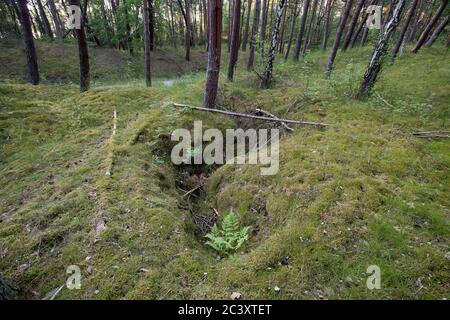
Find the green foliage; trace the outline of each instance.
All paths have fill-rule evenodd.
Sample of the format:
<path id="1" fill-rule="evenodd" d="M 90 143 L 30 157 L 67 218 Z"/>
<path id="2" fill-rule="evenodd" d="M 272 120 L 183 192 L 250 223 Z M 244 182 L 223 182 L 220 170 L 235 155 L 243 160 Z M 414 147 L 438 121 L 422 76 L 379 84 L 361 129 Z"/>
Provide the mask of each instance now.
<path id="1" fill-rule="evenodd" d="M 209 240 L 205 243 L 222 255 L 229 255 L 237 252 L 248 239 L 248 232 L 249 228 L 248 226 L 240 229 L 239 225 L 239 221 L 236 215 L 233 211 L 229 211 L 231 212 L 224 218 L 222 225 L 222 230 L 219 229 L 216 223 L 212 228 L 210 233 L 205 236 Z"/>

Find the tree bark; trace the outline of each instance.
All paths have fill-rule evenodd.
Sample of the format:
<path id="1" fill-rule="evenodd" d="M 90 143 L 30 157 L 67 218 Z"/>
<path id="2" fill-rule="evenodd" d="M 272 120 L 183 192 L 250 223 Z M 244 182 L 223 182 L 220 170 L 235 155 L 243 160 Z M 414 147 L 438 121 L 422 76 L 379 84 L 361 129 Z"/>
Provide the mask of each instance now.
<path id="1" fill-rule="evenodd" d="M 355 48 L 354 47 L 359 36 L 361 32 L 366 26 L 367 20 L 369 16 L 369 13 L 365 12 L 367 11 L 367 7 L 363 7 L 363 15 L 360 23 L 358 26 L 358 27 L 354 33 L 353 33 L 350 45 L 351 48 Z M 376 5 L 378 2 L 378 0 L 372 0 L 369 5 Z"/>
<path id="2" fill-rule="evenodd" d="M 36 51 L 34 43 L 33 36 L 31 28 L 31 24 L 30 15 L 27 4 L 28 0 L 18 0 L 19 9 L 20 13 L 20 19 L 22 26 L 22 31 L 24 39 L 26 58 L 27 56 L 28 76 L 28 80 L 31 84 L 36 85 L 39 83 L 39 72 L 38 68 Z"/>
<path id="3" fill-rule="evenodd" d="M 150 10 L 151 0 L 143 0 L 143 7 L 144 29 L 144 46 L 145 68 L 145 72 L 146 86 L 149 87 L 151 86 L 151 36 L 150 17 L 151 13 Z"/>
<path id="4" fill-rule="evenodd" d="M 372 89 L 377 79 L 379 72 L 381 71 L 383 58 L 386 54 L 388 48 L 389 40 L 399 22 L 401 14 L 405 4 L 405 0 L 397 0 L 396 3 L 391 4 L 394 6 L 391 16 L 386 23 L 384 30 L 381 35 L 374 49 L 372 56 L 370 60 L 362 82 L 359 89 L 358 98 L 363 100 L 367 99 L 368 95 Z"/>
<path id="5" fill-rule="evenodd" d="M 58 13 L 55 5 L 54 0 L 48 0 L 47 3 L 55 26 L 56 32 L 58 36 L 59 39 L 62 40 L 64 36 L 62 25 L 62 24 L 58 15 Z"/>
<path id="6" fill-rule="evenodd" d="M 250 18 L 251 14 L 252 0 L 248 0 L 248 4 L 247 13 L 246 19 L 245 28 L 242 40 L 242 51 L 245 52 L 247 47 L 247 45 L 250 29 Z"/>
<path id="7" fill-rule="evenodd" d="M 48 19 L 43 6 L 41 0 L 36 0 L 37 5 L 39 10 L 40 15 L 44 28 L 46 35 L 51 39 L 53 39 L 53 33 Z"/>
<path id="8" fill-rule="evenodd" d="M 254 16 L 253 21 L 252 31 L 250 41 L 250 48 L 249 59 L 247 67 L 248 70 L 252 70 L 254 63 L 255 52 L 256 42 L 257 33 L 258 33 L 260 14 L 260 8 L 261 0 L 255 0 Z"/>
<path id="9" fill-rule="evenodd" d="M 353 3 L 353 0 L 347 0 L 347 1 L 343 9 L 340 21 L 337 30 L 332 50 L 329 57 L 327 65 L 325 74 L 325 78 L 329 78 L 333 68 L 334 61 L 336 57 L 340 42 L 343 31 L 345 27 L 346 22 L 349 15 L 350 10 Z"/>
<path id="10" fill-rule="evenodd" d="M 310 4 L 310 0 L 304 0 L 304 6 L 303 6 L 301 22 L 300 29 L 296 40 L 296 44 L 294 52 L 294 61 L 298 63 L 299 59 L 300 51 L 304 34 L 307 18 L 307 16 Z"/>
<path id="11" fill-rule="evenodd" d="M 190 1 L 192 0 L 185 0 L 185 10 L 183 7 L 182 0 L 178 0 L 178 3 L 180 7 L 180 9 L 184 18 L 186 27 L 185 36 L 185 59 L 186 61 L 190 61 L 190 56 L 191 38 L 192 32 L 190 8 Z"/>
<path id="12" fill-rule="evenodd" d="M 268 14 L 268 8 L 269 10 L 268 4 L 268 0 L 262 0 L 262 18 L 261 22 L 260 39 L 260 46 L 263 47 L 264 47 L 264 43 L 265 41 L 267 24 Z"/>
<path id="13" fill-rule="evenodd" d="M 404 40 L 407 31 L 411 21 L 415 13 L 416 8 L 419 0 L 413 0 L 410 6 L 410 8 L 408 14 L 400 34 L 395 46 L 392 52 L 391 61 L 391 63 L 393 63 L 395 59 Z"/>
<path id="14" fill-rule="evenodd" d="M 240 44 L 240 26 L 241 18 L 240 20 L 241 4 L 241 0 L 234 0 L 233 14 L 232 37 L 229 59 L 228 72 L 227 76 L 229 81 L 233 81 L 235 67 L 238 57 L 239 48 Z"/>
<path id="15" fill-rule="evenodd" d="M 149 18 L 149 22 L 148 20 L 149 26 L 149 36 L 150 50 L 153 51 L 155 46 L 155 14 L 154 9 L 153 0 L 149 0 L 148 6 Z"/>
<path id="16" fill-rule="evenodd" d="M 449 22 L 449 16 L 445 16 L 447 17 L 444 17 L 440 24 L 437 27 L 430 38 L 426 43 L 427 48 L 428 47 L 431 47 L 436 40 Z"/>
<path id="17" fill-rule="evenodd" d="M 355 9 L 351 22 L 344 40 L 342 50 L 345 51 L 347 50 L 351 42 L 352 37 L 362 9 L 365 1 L 363 0 L 359 0 L 355 8 Z"/>
<path id="18" fill-rule="evenodd" d="M 267 61 L 264 73 L 262 79 L 262 87 L 267 88 L 271 84 L 273 77 L 273 65 L 275 58 L 276 51 L 276 47 L 280 30 L 280 26 L 286 1 L 287 0 L 279 0 L 278 7 L 276 14 L 275 24 L 272 32 L 271 41 L 269 49 Z"/>
<path id="19" fill-rule="evenodd" d="M 313 4 L 312 9 L 309 28 L 308 29 L 305 41 L 305 43 L 302 50 L 302 56 L 304 57 L 309 46 L 312 40 L 312 39 L 314 32 L 315 19 L 317 12 L 316 14 L 318 4 L 318 0 L 314 0 Z"/>
<path id="20" fill-rule="evenodd" d="M 298 9 L 299 4 L 299 0 L 295 0 L 295 4 L 292 21 L 290 34 L 289 38 L 285 55 L 285 61 L 287 61 L 289 56 L 294 36 L 296 21 L 299 14 Z"/>
<path id="21" fill-rule="evenodd" d="M 221 52 L 222 19 L 222 0 L 208 0 L 208 13 L 209 43 L 208 60 L 205 89 L 204 106 L 207 108 L 214 108 L 216 104 L 220 68 Z"/>
<path id="22" fill-rule="evenodd" d="M 80 65 L 80 91 L 83 92 L 88 90 L 90 86 L 90 70 L 88 50 L 84 25 L 84 18 L 82 14 L 81 20 L 80 29 L 74 29 L 75 34 L 78 42 L 79 55 Z M 70 5 L 80 6 L 80 0 L 69 0 Z"/>
<path id="23" fill-rule="evenodd" d="M 428 37 L 429 34 L 435 25 L 445 9 L 448 3 L 448 0 L 441 0 L 441 1 L 440 5 L 435 14 L 431 20 L 427 25 L 419 38 L 419 39 L 416 44 L 412 50 L 413 53 L 417 53 L 420 49 Z"/>
<path id="24" fill-rule="evenodd" d="M 323 35 L 322 50 L 325 51 L 327 47 L 328 43 L 329 36 L 331 27 L 332 19 L 332 11 L 333 5 L 334 0 L 327 0 L 326 11 L 326 18 L 324 30 Z"/>

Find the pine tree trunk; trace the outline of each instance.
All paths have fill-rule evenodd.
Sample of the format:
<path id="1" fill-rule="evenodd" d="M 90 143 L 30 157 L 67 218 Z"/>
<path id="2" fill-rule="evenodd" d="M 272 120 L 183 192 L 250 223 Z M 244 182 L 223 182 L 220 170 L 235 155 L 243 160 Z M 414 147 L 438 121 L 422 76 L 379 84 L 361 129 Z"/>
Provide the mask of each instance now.
<path id="1" fill-rule="evenodd" d="M 250 42 L 250 49 L 248 65 L 247 66 L 248 70 L 252 70 L 254 63 L 255 52 L 256 42 L 257 33 L 258 33 L 260 14 L 260 8 L 261 0 L 255 0 L 255 4 L 253 22 L 251 35 Z"/>
<path id="2" fill-rule="evenodd" d="M 449 22 L 449 16 L 445 16 L 447 17 L 444 17 L 440 24 L 437 27 L 430 38 L 426 43 L 427 48 L 428 47 L 431 47 L 436 40 Z"/>
<path id="3" fill-rule="evenodd" d="M 27 4 L 29 2 L 26 0 L 18 0 L 19 9 L 20 13 L 20 19 L 22 26 L 22 31 L 24 39 L 26 58 L 27 56 L 28 76 L 28 80 L 31 84 L 36 85 L 39 83 L 39 72 L 38 68 L 36 51 L 34 43 L 33 36 L 31 28 L 31 24 L 30 15 Z"/>
<path id="4" fill-rule="evenodd" d="M 289 60 L 288 59 L 290 52 L 294 35 L 296 23 L 297 18 L 299 14 L 298 10 L 299 4 L 299 0 L 296 0 L 294 9 L 292 21 L 290 34 L 289 38 L 285 55 L 285 60 Z"/>
<path id="5" fill-rule="evenodd" d="M 416 44 L 412 50 L 413 53 L 417 53 L 420 49 L 428 37 L 428 36 L 435 25 L 439 19 L 448 3 L 448 0 L 441 0 L 440 6 L 431 20 L 427 25 Z"/>
<path id="6" fill-rule="evenodd" d="M 38 7 L 41 19 L 44 27 L 45 33 L 50 39 L 53 39 L 53 33 L 48 19 L 43 6 L 41 0 L 36 0 Z"/>
<path id="7" fill-rule="evenodd" d="M 246 52 L 247 45 L 250 29 L 250 18 L 251 14 L 252 0 L 248 0 L 247 16 L 246 17 L 245 28 L 242 40 L 242 51 Z"/>
<path id="8" fill-rule="evenodd" d="M 241 4 L 241 0 L 234 0 L 233 13 L 233 19 L 231 49 L 229 57 L 228 74 L 227 76 L 229 81 L 233 81 L 235 67 L 238 57 L 239 48 L 240 44 L 239 39 L 240 41 L 240 26 L 241 18 L 240 20 Z"/>
<path id="9" fill-rule="evenodd" d="M 80 29 L 74 29 L 75 34 L 78 42 L 79 55 L 80 65 L 80 91 L 83 92 L 88 90 L 90 86 L 90 69 L 87 43 L 84 25 L 84 17 L 82 16 L 81 20 Z M 80 6 L 80 0 L 69 0 L 70 5 Z"/>
<path id="10" fill-rule="evenodd" d="M 310 4 L 310 0 L 305 0 L 302 12 L 302 15 L 300 29 L 296 40 L 296 44 L 294 52 L 294 61 L 297 62 L 299 61 L 300 51 L 304 34 L 305 28 L 306 26 L 307 16 Z"/>
<path id="11" fill-rule="evenodd" d="M 306 51 L 311 43 L 314 32 L 314 26 L 317 8 L 318 4 L 318 0 L 314 0 L 311 14 L 310 23 L 305 40 L 305 44 L 303 47 L 302 52 L 302 56 L 304 57 L 306 53 Z"/>
<path id="12" fill-rule="evenodd" d="M 148 6 L 149 16 L 149 22 L 148 20 L 149 28 L 149 36 L 150 50 L 153 51 L 155 46 L 155 15 L 153 3 L 153 0 L 149 0 Z M 146 1 L 144 0 L 143 0 L 144 2 Z"/>
<path id="13" fill-rule="evenodd" d="M 332 8 L 334 0 L 329 0 L 327 1 L 326 10 L 326 18 L 324 30 L 323 35 L 322 49 L 324 52 L 327 48 L 330 31 L 331 27 L 332 19 Z"/>
<path id="14" fill-rule="evenodd" d="M 353 3 L 353 0 L 347 0 L 346 4 L 345 4 L 337 30 L 332 50 L 329 57 L 327 65 L 325 74 L 325 78 L 329 78 L 333 68 L 334 61 L 336 57 L 339 46 L 339 45 L 344 28 L 350 12 L 351 7 Z"/>
<path id="15" fill-rule="evenodd" d="M 367 20 L 369 16 L 369 12 L 368 14 L 366 11 L 368 7 L 363 7 L 363 15 L 359 25 L 355 32 L 353 33 L 352 38 L 350 43 L 350 47 L 353 48 L 356 44 L 356 42 L 360 34 L 364 27 L 366 27 Z M 378 2 L 378 0 L 372 0 L 369 5 L 376 5 Z"/>
<path id="16" fill-rule="evenodd" d="M 143 7 L 144 29 L 144 46 L 145 68 L 145 72 L 146 86 L 149 87 L 151 86 L 151 35 L 150 18 L 151 14 L 150 7 L 150 2 L 153 0 L 143 0 Z"/>
<path id="17" fill-rule="evenodd" d="M 277 44 L 279 53 L 281 53 L 283 52 L 284 38 L 285 28 L 287 16 L 287 10 L 286 8 L 286 13 L 283 14 L 283 16 L 280 33 L 279 39 Z"/>
<path id="18" fill-rule="evenodd" d="M 35 19 L 37 26 L 37 32 L 38 30 L 40 34 L 45 35 L 46 33 L 43 23 L 41 19 L 38 11 L 37 6 L 34 1 L 35 0 L 31 0 L 32 5 L 34 13 L 34 16 L 30 14 L 30 20 L 33 21 L 33 17 Z"/>
<path id="19" fill-rule="evenodd" d="M 419 0 L 413 0 L 413 2 L 411 3 L 409 11 L 406 19 L 398 39 L 394 48 L 392 52 L 391 61 L 391 63 L 393 63 L 395 59 L 404 40 L 407 31 L 413 17 Z"/>
<path id="20" fill-rule="evenodd" d="M 268 0 L 262 0 L 262 18 L 261 22 L 260 39 L 260 46 L 264 47 L 264 44 L 266 36 L 266 32 L 268 16 Z"/>
<path id="21" fill-rule="evenodd" d="M 204 102 L 204 106 L 208 108 L 214 108 L 216 104 L 216 100 L 217 96 L 219 75 L 220 70 L 221 50 L 222 20 L 222 0 L 208 0 L 208 14 L 209 42 L 208 61 L 206 78 Z"/>
<path id="22" fill-rule="evenodd" d="M 62 40 L 64 36 L 62 28 L 62 24 L 58 15 L 57 10 L 55 5 L 54 0 L 48 0 L 47 3 L 55 26 L 56 32 L 58 36 L 59 39 Z"/>
<path id="23" fill-rule="evenodd" d="M 401 14 L 405 4 L 405 0 L 397 0 L 396 3 L 391 4 L 394 6 L 391 16 L 386 23 L 384 30 L 381 35 L 375 47 L 371 58 L 366 71 L 362 82 L 359 89 L 358 98 L 363 100 L 367 98 L 375 83 L 377 79 L 379 72 L 381 71 L 383 58 L 386 54 L 388 47 L 390 38 L 399 22 Z"/>
<path id="24" fill-rule="evenodd" d="M 131 35 L 131 27 L 129 21 L 128 13 L 128 9 L 127 5 L 126 0 L 123 0 L 123 7 L 125 23 L 126 35 L 126 45 L 128 49 L 130 54 L 132 55 L 134 52 Z M 87 15 L 87 12 L 85 12 L 84 15 Z"/>
<path id="25" fill-rule="evenodd" d="M 344 40 L 342 50 L 345 51 L 347 50 L 351 42 L 352 37 L 357 23 L 365 1 L 363 0 L 359 0 L 356 6 L 351 22 Z"/>
<path id="26" fill-rule="evenodd" d="M 185 42 L 185 50 L 186 48 L 185 55 L 185 59 L 186 61 L 190 61 L 190 56 L 191 40 L 192 30 L 191 15 L 190 10 L 191 12 L 191 0 L 185 0 L 185 21 L 186 25 Z"/>
<path id="27" fill-rule="evenodd" d="M 276 52 L 276 47 L 280 31 L 280 27 L 282 19 L 285 4 L 287 0 L 279 0 L 278 7 L 276 14 L 275 23 L 271 38 L 271 41 L 268 54 L 267 61 L 264 73 L 262 79 L 262 87 L 267 88 L 271 84 L 273 77 L 273 66 L 275 58 Z"/>

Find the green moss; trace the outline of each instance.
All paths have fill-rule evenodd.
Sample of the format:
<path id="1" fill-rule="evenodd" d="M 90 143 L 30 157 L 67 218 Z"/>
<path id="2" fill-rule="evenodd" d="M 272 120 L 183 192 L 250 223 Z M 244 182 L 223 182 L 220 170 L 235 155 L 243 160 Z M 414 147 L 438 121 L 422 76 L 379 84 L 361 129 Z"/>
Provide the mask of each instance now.
<path id="1" fill-rule="evenodd" d="M 327 122 L 333 125 L 326 129 L 297 127 L 293 134 L 283 133 L 280 148 L 280 171 L 276 176 L 260 177 L 258 166 L 222 166 L 211 175 L 204 203 L 198 205 L 199 210 L 217 209 L 222 217 L 233 207 L 242 225 L 251 225 L 251 237 L 244 250 L 230 259 L 217 260 L 214 254 L 195 233 L 189 210 L 183 208 L 182 192 L 177 188 L 177 180 L 184 169 L 171 165 L 169 155 L 172 145 L 170 134 L 176 128 L 192 128 L 194 120 L 202 120 L 205 127 L 232 128 L 237 124 L 228 117 L 170 108 L 169 101 L 201 105 L 204 84 L 203 73 L 188 75 L 168 89 L 159 85 L 149 89 L 132 85 L 99 87 L 81 95 L 75 85 L 40 85 L 0 84 L 0 135 L 1 141 L 0 174 L 0 251 L 2 272 L 23 290 L 36 292 L 39 298 L 65 283 L 67 265 L 79 265 L 82 272 L 82 290 L 63 289 L 57 298 L 121 299 L 228 298 L 231 292 L 240 291 L 245 299 L 304 299 L 339 298 L 343 299 L 448 298 L 447 258 L 449 230 L 449 166 L 448 141 L 427 141 L 411 136 L 411 131 L 446 128 L 450 89 L 447 79 L 450 66 L 441 47 L 423 50 L 419 55 L 407 55 L 391 66 L 386 66 L 368 102 L 352 100 L 371 48 L 355 49 L 339 55 L 331 80 L 322 80 L 326 54 L 312 52 L 299 64 L 276 62 L 276 84 L 270 90 L 258 90 L 256 76 L 239 68 L 234 83 L 221 82 L 221 105 L 243 111 L 252 106 L 259 106 L 283 117 Z M 367 268 L 371 265 L 381 266 L 383 289 L 371 291 L 366 288 Z M 118 112 L 117 133 L 111 140 L 113 110 Z M 58 74 L 69 66 L 56 65 L 54 72 Z M 98 67 L 101 72 L 110 72 L 107 65 Z M 110 165 L 112 176 L 104 175 Z"/>

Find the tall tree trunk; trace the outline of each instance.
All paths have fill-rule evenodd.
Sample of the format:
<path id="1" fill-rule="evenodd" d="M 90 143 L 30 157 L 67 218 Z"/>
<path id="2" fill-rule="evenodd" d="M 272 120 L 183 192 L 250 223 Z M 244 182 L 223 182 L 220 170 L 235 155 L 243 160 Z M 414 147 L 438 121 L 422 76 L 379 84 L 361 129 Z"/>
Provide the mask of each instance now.
<path id="1" fill-rule="evenodd" d="M 261 82 L 262 87 L 267 88 L 271 84 L 273 77 L 273 65 L 275 58 L 276 51 L 276 47 L 280 30 L 280 26 L 286 1 L 287 0 L 279 0 L 278 7 L 276 14 L 275 24 L 272 32 L 271 41 L 268 54 L 267 61 L 264 73 L 262 77 L 262 84 Z"/>
<path id="2" fill-rule="evenodd" d="M 364 4 L 365 0 L 359 0 L 356 5 L 354 13 L 351 22 L 344 40 L 342 50 L 345 51 L 347 50 L 351 42 L 352 37 L 362 9 Z"/>
<path id="3" fill-rule="evenodd" d="M 429 34 L 439 19 L 448 3 L 448 0 L 441 0 L 440 6 L 439 7 L 435 14 L 422 33 L 413 49 L 412 50 L 413 53 L 417 53 L 420 49 L 428 37 Z"/>
<path id="4" fill-rule="evenodd" d="M 332 12 L 333 4 L 334 0 L 327 0 L 326 11 L 326 17 L 324 30 L 323 35 L 322 50 L 325 51 L 327 47 L 328 43 L 329 36 L 331 28 L 332 18 Z"/>
<path id="5" fill-rule="evenodd" d="M 169 10 L 171 25 L 171 36 L 173 45 L 176 49 L 177 45 L 177 39 L 175 31 L 175 20 L 173 10 L 173 5 L 171 1 L 170 0 L 168 4 L 169 6 Z"/>
<path id="6" fill-rule="evenodd" d="M 294 61 L 298 63 L 299 59 L 300 51 L 304 34 L 307 18 L 307 16 L 310 4 L 310 0 L 304 0 L 304 6 L 303 6 L 301 22 L 300 29 L 296 40 L 296 44 L 294 52 Z"/>
<path id="7" fill-rule="evenodd" d="M 185 59 L 186 61 L 190 61 L 190 49 L 192 42 L 192 32 L 191 13 L 190 15 L 191 7 L 191 0 L 185 0 L 185 7 L 183 7 L 182 0 L 178 0 L 178 3 L 184 19 L 186 27 L 185 34 Z"/>
<path id="8" fill-rule="evenodd" d="M 279 39 L 277 44 L 279 53 L 281 53 L 283 52 L 284 38 L 285 31 L 286 21 L 288 15 L 287 12 L 287 8 L 283 9 L 286 11 L 283 15 Z"/>
<path id="9" fill-rule="evenodd" d="M 432 35 L 426 43 L 427 48 L 428 47 L 431 47 L 436 40 L 449 22 L 449 16 L 447 16 L 443 18 L 441 22 L 436 28 Z"/>
<path id="10" fill-rule="evenodd" d="M 202 0 L 203 10 L 203 16 L 204 30 L 205 34 L 204 36 L 206 40 L 206 45 L 208 51 L 208 43 L 209 45 L 208 39 L 209 35 L 208 20 L 208 11 L 207 7 L 206 0 Z"/>
<path id="11" fill-rule="evenodd" d="M 233 15 L 232 17 L 233 9 L 233 1 L 235 0 L 228 0 L 228 25 L 227 44 L 227 51 L 230 52 L 231 48 L 232 29 L 233 21 Z"/>
<path id="12" fill-rule="evenodd" d="M 250 30 L 250 18 L 251 14 L 252 0 L 248 0 L 248 4 L 247 15 L 246 19 L 245 28 L 242 40 L 242 51 L 244 51 L 245 53 L 246 50 L 248 39 L 249 34 Z"/>
<path id="13" fill-rule="evenodd" d="M 153 51 L 155 46 L 155 14 L 154 9 L 153 0 L 149 0 L 148 6 L 149 18 L 149 36 L 150 50 Z"/>
<path id="14" fill-rule="evenodd" d="M 386 23 L 384 30 L 381 35 L 374 49 L 372 56 L 370 60 L 362 82 L 359 89 L 358 98 L 361 99 L 366 99 L 368 95 L 372 89 L 377 79 L 379 72 L 381 71 L 383 58 L 386 54 L 388 48 L 389 40 L 399 22 L 401 14 L 405 4 L 405 0 L 397 0 L 396 3 L 391 4 L 394 6 L 391 16 Z"/>
<path id="15" fill-rule="evenodd" d="M 410 31 L 406 37 L 403 47 L 408 43 L 409 43 L 415 39 L 417 30 L 418 30 L 422 19 L 422 15 L 424 8 L 425 4 L 425 0 L 420 0 L 420 5 L 418 5 L 418 8 L 417 13 L 415 16 L 414 22 Z"/>
<path id="16" fill-rule="evenodd" d="M 353 3 L 353 0 L 347 0 L 342 12 L 340 21 L 337 30 L 333 46 L 328 61 L 325 74 L 325 78 L 329 78 L 333 68 L 334 61 L 336 57 L 340 42 L 343 31 L 345 27 L 346 22 L 348 18 L 351 7 Z"/>
<path id="17" fill-rule="evenodd" d="M 233 15 L 232 38 L 231 45 L 231 49 L 229 57 L 228 74 L 228 80 L 233 81 L 235 67 L 238 57 L 239 48 L 240 42 L 239 43 L 240 37 L 240 26 L 241 18 L 240 20 L 241 4 L 241 0 L 234 0 Z"/>
<path id="18" fill-rule="evenodd" d="M 287 61 L 288 60 L 292 44 L 292 43 L 294 37 L 296 21 L 299 14 L 298 10 L 299 4 L 299 0 L 295 0 L 295 5 L 292 20 L 291 29 L 288 42 L 287 45 L 287 47 L 285 55 L 285 61 Z"/>
<path id="19" fill-rule="evenodd" d="M 36 22 L 37 26 L 37 27 L 35 31 L 39 31 L 40 35 L 45 35 L 46 33 L 44 26 L 39 14 L 37 7 L 38 7 L 34 1 L 35 0 L 31 0 L 32 6 L 34 13 L 34 17 L 30 13 L 30 18 L 32 23 L 33 21 L 33 17 Z"/>
<path id="20" fill-rule="evenodd" d="M 350 47 L 353 49 L 359 36 L 364 27 L 366 27 L 367 20 L 369 16 L 369 14 L 367 11 L 368 6 L 363 8 L 363 13 L 364 13 L 356 31 L 353 33 L 352 38 L 350 43 Z M 378 2 L 378 0 L 373 0 L 368 4 L 371 5 L 376 5 Z"/>
<path id="21" fill-rule="evenodd" d="M 416 8 L 419 0 L 413 0 L 411 3 L 409 11 L 406 19 L 395 46 L 392 52 L 391 61 L 391 63 L 393 63 L 395 59 L 404 40 L 405 35 L 407 31 L 411 21 L 415 13 Z"/>
<path id="22" fill-rule="evenodd" d="M 145 67 L 145 72 L 146 86 L 149 87 L 151 86 L 151 35 L 150 18 L 151 14 L 150 7 L 152 0 L 143 0 L 143 7 L 144 29 L 144 45 Z"/>
<path id="23" fill-rule="evenodd" d="M 27 56 L 28 76 L 28 80 L 31 84 L 36 85 L 39 83 L 39 72 L 38 68 L 36 51 L 34 43 L 33 36 L 31 28 L 31 22 L 30 15 L 27 4 L 28 0 L 18 0 L 19 9 L 20 13 L 20 19 L 22 26 L 22 31 L 24 39 L 26 58 Z"/>
<path id="24" fill-rule="evenodd" d="M 208 60 L 205 89 L 204 104 L 205 108 L 214 108 L 216 104 L 220 68 L 221 52 L 222 19 L 222 0 L 208 0 L 208 19 L 209 37 L 208 39 L 209 43 Z"/>
<path id="25" fill-rule="evenodd" d="M 314 0 L 311 14 L 310 23 L 305 40 L 305 43 L 302 50 L 302 56 L 304 57 L 309 46 L 312 40 L 312 39 L 314 32 L 314 28 L 316 13 L 318 4 L 318 0 Z"/>
<path id="26" fill-rule="evenodd" d="M 79 56 L 80 64 L 80 91 L 83 92 L 88 90 L 90 86 L 90 70 L 88 50 L 84 25 L 84 18 L 82 14 L 80 29 L 74 29 L 74 32 L 78 41 Z M 74 5 L 80 7 L 80 0 L 69 0 L 69 5 Z"/>
<path id="27" fill-rule="evenodd" d="M 255 53 L 256 41 L 257 33 L 258 33 L 260 14 L 260 8 L 261 0 L 255 0 L 254 14 L 253 21 L 251 36 L 250 41 L 250 50 L 248 63 L 247 67 L 249 71 L 253 68 L 254 62 Z"/>
<path id="28" fill-rule="evenodd" d="M 268 4 L 268 0 L 262 0 L 262 16 L 261 20 L 260 39 L 260 46 L 263 47 L 264 45 L 265 40 L 266 36 L 267 21 L 268 17 L 268 8 L 269 10 Z"/>
<path id="29" fill-rule="evenodd" d="M 123 6 L 125 23 L 126 33 L 126 42 L 128 50 L 131 55 L 135 52 L 134 51 L 131 34 L 131 28 L 129 20 L 127 3 L 126 0 L 123 0 Z M 87 15 L 87 12 L 84 14 Z M 88 0 L 84 0 L 86 1 Z"/>
<path id="30" fill-rule="evenodd" d="M 43 23 L 44 29 L 47 36 L 51 39 L 53 39 L 53 34 L 50 23 L 45 12 L 45 10 L 42 4 L 41 0 L 36 0 L 38 7 L 41 19 Z"/>
<path id="31" fill-rule="evenodd" d="M 60 40 L 62 40 L 64 36 L 62 25 L 62 24 L 58 15 L 58 13 L 55 5 L 54 0 L 48 0 L 47 2 L 55 27 L 57 35 Z"/>

